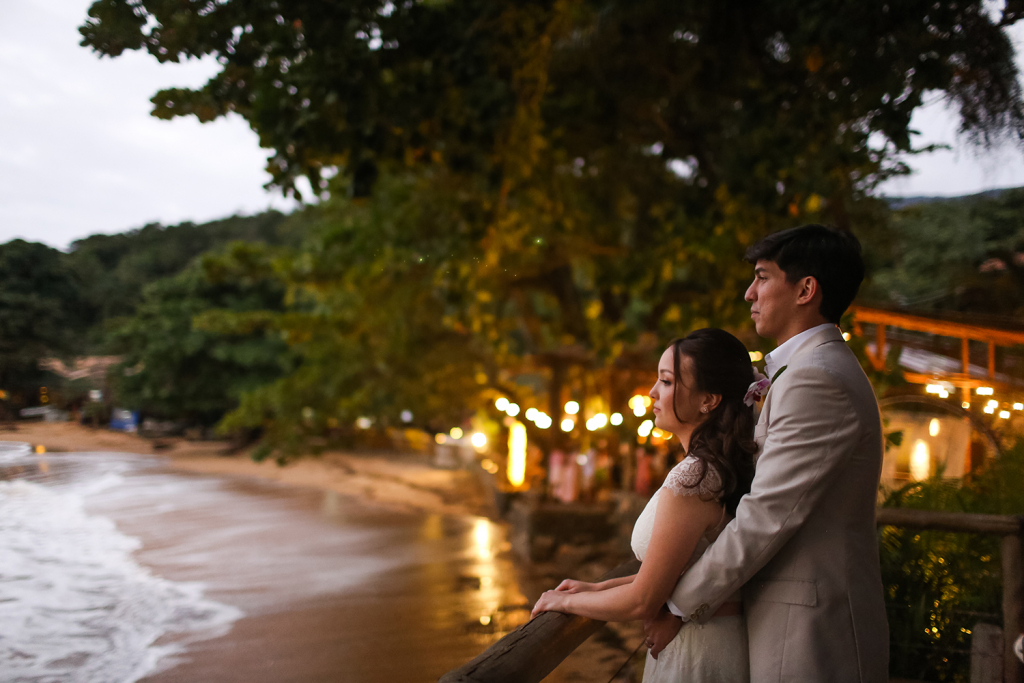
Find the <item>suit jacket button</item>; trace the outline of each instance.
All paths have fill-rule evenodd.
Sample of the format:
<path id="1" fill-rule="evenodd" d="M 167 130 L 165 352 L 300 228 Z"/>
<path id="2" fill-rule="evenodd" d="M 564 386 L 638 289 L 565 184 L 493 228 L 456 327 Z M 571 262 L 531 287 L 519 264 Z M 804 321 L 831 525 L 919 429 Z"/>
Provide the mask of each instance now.
<path id="1" fill-rule="evenodd" d="M 701 604 L 699 609 L 702 613 L 707 610 L 709 609 L 709 605 L 706 603 L 702 604 Z"/>

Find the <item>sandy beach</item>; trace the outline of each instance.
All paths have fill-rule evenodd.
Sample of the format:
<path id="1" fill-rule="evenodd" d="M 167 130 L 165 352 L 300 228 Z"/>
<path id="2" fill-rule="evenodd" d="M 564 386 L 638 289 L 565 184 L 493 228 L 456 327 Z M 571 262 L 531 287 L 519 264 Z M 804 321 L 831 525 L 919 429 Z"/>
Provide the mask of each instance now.
<path id="1" fill-rule="evenodd" d="M 55 462 L 64 453 L 139 453 L 147 464 L 118 490 L 90 505 L 90 511 L 113 519 L 121 531 L 142 541 L 137 560 L 168 580 L 202 582 L 209 598 L 240 608 L 245 614 L 222 636 L 187 643 L 186 651 L 164 662 L 160 670 L 142 679 L 148 683 L 188 681 L 262 682 L 307 681 L 430 681 L 469 660 L 527 619 L 532 599 L 544 586 L 512 557 L 503 525 L 494 521 L 489 497 L 469 471 L 432 468 L 424 456 L 330 453 L 280 467 L 274 462 L 255 463 L 244 454 L 224 456 L 222 443 L 176 440 L 155 452 L 147 439 L 68 423 L 21 423 L 0 437 L 43 446 Z M 610 680 L 643 637 L 637 625 L 612 625 L 586 642 L 547 679 L 554 682 Z M 173 500 L 174 504 L 154 500 L 154 491 Z M 628 667 L 616 681 L 631 680 Z"/>

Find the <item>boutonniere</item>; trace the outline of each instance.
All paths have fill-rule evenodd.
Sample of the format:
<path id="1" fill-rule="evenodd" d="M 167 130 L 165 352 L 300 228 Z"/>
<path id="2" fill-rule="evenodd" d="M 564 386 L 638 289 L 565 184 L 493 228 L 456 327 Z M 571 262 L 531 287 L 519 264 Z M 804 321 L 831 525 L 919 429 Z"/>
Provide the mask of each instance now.
<path id="1" fill-rule="evenodd" d="M 759 403 L 767 393 L 772 382 L 767 377 L 763 375 L 755 368 L 754 373 L 755 380 L 748 388 L 743 400 L 744 404 L 748 406 L 753 407 L 755 403 Z"/>

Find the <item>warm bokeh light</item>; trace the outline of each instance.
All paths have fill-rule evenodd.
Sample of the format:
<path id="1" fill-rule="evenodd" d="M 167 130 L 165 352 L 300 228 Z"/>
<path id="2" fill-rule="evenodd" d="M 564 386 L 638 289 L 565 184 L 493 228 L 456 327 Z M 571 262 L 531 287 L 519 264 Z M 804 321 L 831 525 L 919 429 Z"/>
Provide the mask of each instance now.
<path id="1" fill-rule="evenodd" d="M 610 422 L 613 426 L 617 426 L 621 425 L 623 421 L 623 417 L 621 413 L 616 412 L 612 414 L 610 418 Z"/>
<path id="2" fill-rule="evenodd" d="M 451 429 L 449 434 L 452 438 L 457 440 L 462 438 L 464 433 L 462 429 L 458 427 L 455 427 Z"/>
<path id="3" fill-rule="evenodd" d="M 571 432 L 575 425 L 574 421 L 568 418 L 567 418 L 562 421 L 560 426 L 563 432 Z"/>
<path id="4" fill-rule="evenodd" d="M 763 353 L 759 351 L 749 351 L 749 357 L 752 362 L 757 362 L 763 360 Z"/>
<path id="5" fill-rule="evenodd" d="M 998 407 L 999 403 L 997 400 L 993 399 L 987 402 L 987 406 L 993 408 Z"/>
<path id="6" fill-rule="evenodd" d="M 495 402 L 495 408 L 501 411 L 505 411 L 509 404 L 510 403 L 508 399 L 504 397 L 499 397 Z"/>
<path id="7" fill-rule="evenodd" d="M 447 439 L 446 435 L 442 433 L 437 433 L 435 436 L 435 442 L 438 444 L 442 444 L 446 443 Z"/>
<path id="8" fill-rule="evenodd" d="M 842 335 L 843 339 L 848 342 L 852 337 L 850 333 L 845 331 Z"/>
<path id="9" fill-rule="evenodd" d="M 1024 403 L 1017 402 L 1012 405 L 1013 409 L 1019 411 L 1024 410 Z"/>
<path id="10" fill-rule="evenodd" d="M 509 428 L 507 477 L 510 483 L 516 487 L 521 486 L 525 480 L 527 437 L 526 426 L 519 422 L 514 422 Z"/>
<path id="11" fill-rule="evenodd" d="M 1003 419 L 1008 419 L 1010 416 L 1010 412 L 1006 410 L 1004 410 L 999 412 L 999 417 Z"/>
<path id="12" fill-rule="evenodd" d="M 487 444 L 487 440 L 486 435 L 481 432 L 477 432 L 472 435 L 471 440 L 472 445 L 477 448 L 483 448 Z"/>
<path id="13" fill-rule="evenodd" d="M 480 560 L 487 561 L 493 559 L 493 554 L 491 548 L 491 533 L 490 522 L 485 518 L 477 518 L 474 524 L 473 534 L 474 544 L 477 555 Z"/>
<path id="14" fill-rule="evenodd" d="M 506 414 L 511 417 L 515 417 L 519 414 L 520 410 L 520 405 L 513 403 L 509 403 L 505 409 Z"/>
<path id="15" fill-rule="evenodd" d="M 534 421 L 536 426 L 541 429 L 547 429 L 551 427 L 553 423 L 553 421 L 550 416 L 543 412 L 539 412 Z"/>
<path id="16" fill-rule="evenodd" d="M 995 411 L 995 406 L 990 405 L 986 405 L 984 409 L 982 410 L 987 414 L 993 414 Z"/>
<path id="17" fill-rule="evenodd" d="M 638 432 L 637 432 L 639 436 L 646 437 L 650 435 L 654 427 L 654 424 L 652 420 L 649 419 L 642 422 L 638 428 Z"/>
<path id="18" fill-rule="evenodd" d="M 912 454 L 910 466 L 912 478 L 916 481 L 927 479 L 930 474 L 930 450 L 928 444 L 924 441 L 919 439 L 915 443 Z"/>
<path id="19" fill-rule="evenodd" d="M 46 448 L 44 445 L 40 444 L 36 445 L 34 451 L 38 454 L 42 454 L 46 453 Z"/>
<path id="20" fill-rule="evenodd" d="M 564 410 L 567 414 L 572 415 L 578 414 L 580 408 L 579 404 L 575 401 L 569 401 L 564 405 Z"/>
<path id="21" fill-rule="evenodd" d="M 970 403 L 967 401 L 963 401 L 962 404 L 961 403 L 963 409 L 968 410 L 970 407 Z"/>
<path id="22" fill-rule="evenodd" d="M 935 437 L 939 435 L 940 429 L 940 421 L 936 418 L 932 418 L 929 423 L 929 434 L 931 437 Z"/>
<path id="23" fill-rule="evenodd" d="M 991 387 L 978 387 L 975 394 L 985 396 L 990 396 L 994 394 L 994 389 Z"/>
<path id="24" fill-rule="evenodd" d="M 531 408 L 527 409 L 525 413 L 525 417 L 527 420 L 534 421 L 540 413 L 537 409 L 531 407 Z"/>

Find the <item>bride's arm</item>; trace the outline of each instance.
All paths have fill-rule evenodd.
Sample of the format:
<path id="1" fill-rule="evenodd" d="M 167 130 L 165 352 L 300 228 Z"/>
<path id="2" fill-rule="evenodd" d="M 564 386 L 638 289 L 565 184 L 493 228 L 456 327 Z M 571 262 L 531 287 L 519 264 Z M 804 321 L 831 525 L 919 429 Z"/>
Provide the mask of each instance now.
<path id="1" fill-rule="evenodd" d="M 574 593 L 592 591 L 600 591 L 630 583 L 634 580 L 636 575 L 631 575 L 596 583 L 592 583 L 569 579 L 565 579 L 553 590 Z"/>
<path id="2" fill-rule="evenodd" d="M 624 621 L 648 619 L 656 615 L 669 596 L 699 540 L 706 530 L 721 519 L 721 507 L 716 503 L 702 500 L 698 495 L 675 495 L 666 490 L 659 498 L 652 535 L 646 556 L 637 575 L 630 581 L 603 590 L 582 592 L 548 591 L 541 596 L 533 610 L 533 616 L 544 611 L 556 611 L 575 614 L 604 621 Z"/>

